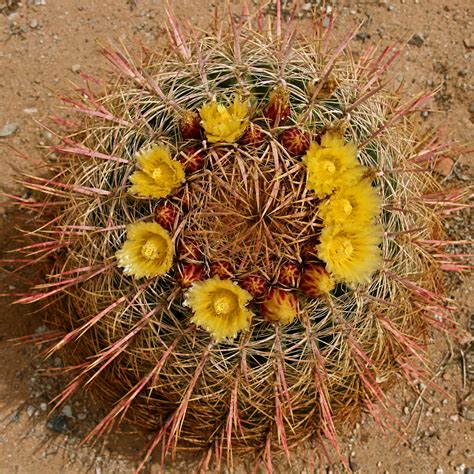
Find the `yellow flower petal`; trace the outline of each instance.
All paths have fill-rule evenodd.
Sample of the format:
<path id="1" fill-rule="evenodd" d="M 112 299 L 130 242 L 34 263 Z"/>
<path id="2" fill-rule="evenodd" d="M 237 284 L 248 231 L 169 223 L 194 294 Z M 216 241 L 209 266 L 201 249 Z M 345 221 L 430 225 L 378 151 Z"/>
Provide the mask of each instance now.
<path id="1" fill-rule="evenodd" d="M 201 123 L 205 131 L 206 137 L 210 143 L 223 142 L 227 142 L 231 143 L 236 141 L 244 132 L 249 122 L 248 117 L 248 101 L 241 101 L 236 97 L 233 102 L 227 107 L 221 104 L 214 102 L 210 102 L 203 105 L 200 111 Z"/>
<path id="2" fill-rule="evenodd" d="M 172 267 L 174 250 L 172 241 L 167 231 L 158 224 L 153 222 L 139 222 L 130 225 L 127 230 L 127 239 L 120 250 L 116 252 L 119 267 L 123 267 L 125 275 L 132 275 L 137 278 L 150 277 L 156 277 L 166 274 Z"/>
<path id="3" fill-rule="evenodd" d="M 327 200 L 321 203 L 319 207 L 319 213 L 325 225 L 332 225 L 343 224 L 347 221 L 359 225 L 364 225 L 370 223 L 380 212 L 380 208 L 381 200 L 377 194 L 377 190 L 372 186 L 368 180 L 364 180 L 354 186 L 338 190 Z"/>
<path id="4" fill-rule="evenodd" d="M 337 189 L 350 187 L 356 185 L 361 179 L 364 173 L 364 167 L 360 166 L 357 159 L 357 150 L 354 144 L 350 143 L 345 143 L 341 138 L 334 134 L 328 133 L 322 137 L 321 146 L 313 142 L 303 159 L 303 163 L 306 165 L 307 175 L 307 188 L 314 191 L 319 198 L 323 198 Z"/>
<path id="5" fill-rule="evenodd" d="M 222 280 L 217 277 L 200 282 L 194 282 L 191 288 L 186 294 L 186 303 L 192 310 L 194 314 L 191 320 L 194 323 L 210 332 L 217 342 L 225 338 L 232 338 L 236 336 L 238 332 L 249 327 L 251 318 L 253 314 L 246 306 L 252 297 L 249 293 L 228 279 Z"/>
<path id="6" fill-rule="evenodd" d="M 181 185 L 185 177 L 184 170 L 180 162 L 172 160 L 167 150 L 157 145 L 153 145 L 137 153 L 137 161 L 141 168 L 141 171 L 137 171 L 130 176 L 130 180 L 133 185 L 130 189 L 131 193 L 138 196 L 145 197 L 163 198 L 170 194 Z"/>
<path id="7" fill-rule="evenodd" d="M 381 266 L 381 259 L 380 250 L 378 246 L 381 241 L 381 230 L 378 226 L 372 225 L 361 226 L 355 225 L 346 225 L 344 226 L 329 226 L 324 228 L 321 233 L 318 249 L 318 257 L 325 262 L 328 270 L 337 280 L 352 283 L 367 283 L 370 279 L 371 274 Z"/>

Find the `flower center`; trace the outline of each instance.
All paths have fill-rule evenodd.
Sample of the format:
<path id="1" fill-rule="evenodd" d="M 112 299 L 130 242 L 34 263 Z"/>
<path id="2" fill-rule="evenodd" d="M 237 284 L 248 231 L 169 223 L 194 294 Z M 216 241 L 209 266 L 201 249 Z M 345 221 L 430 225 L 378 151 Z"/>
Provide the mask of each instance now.
<path id="1" fill-rule="evenodd" d="M 141 250 L 142 255 L 146 258 L 150 260 L 162 259 L 164 252 L 165 248 L 165 243 L 162 239 L 154 237 L 156 238 L 151 238 L 146 241 Z"/>
<path id="2" fill-rule="evenodd" d="M 346 216 L 349 216 L 352 212 L 353 208 L 349 201 L 345 199 L 344 198 L 342 205 L 343 203 L 343 211 Z"/>
<path id="3" fill-rule="evenodd" d="M 329 161 L 326 161 L 324 165 L 325 170 L 330 174 L 334 174 L 336 170 L 335 164 Z"/>
<path id="4" fill-rule="evenodd" d="M 164 177 L 164 172 L 163 167 L 159 166 L 160 167 L 155 168 L 152 173 L 152 178 L 156 181 L 158 182 L 159 181 Z"/>
<path id="5" fill-rule="evenodd" d="M 352 245 L 350 241 L 348 239 L 344 239 L 342 242 L 341 251 L 344 256 L 348 257 L 348 258 L 352 256 L 354 250 Z"/>
<path id="6" fill-rule="evenodd" d="M 222 291 L 213 299 L 213 305 L 216 315 L 221 316 L 227 315 L 233 312 L 237 307 L 238 303 L 237 303 L 235 295 L 229 291 Z"/>

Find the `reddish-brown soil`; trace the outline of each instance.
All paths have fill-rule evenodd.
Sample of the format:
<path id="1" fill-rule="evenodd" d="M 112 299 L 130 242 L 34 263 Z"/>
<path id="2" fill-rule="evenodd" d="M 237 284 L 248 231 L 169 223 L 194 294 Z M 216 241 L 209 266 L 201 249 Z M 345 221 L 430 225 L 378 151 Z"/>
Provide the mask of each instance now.
<path id="1" fill-rule="evenodd" d="M 8 123 L 17 124 L 16 132 L 0 140 L 0 188 L 4 193 L 21 192 L 14 180 L 19 171 L 29 171 L 52 137 L 37 122 L 48 123 L 48 114 L 60 114 L 56 92 L 63 92 L 80 83 L 79 70 L 104 78 L 107 68 L 98 51 L 100 45 L 131 41 L 136 35 L 150 47 L 162 39 L 165 19 L 163 2 L 148 0 L 61 0 L 0 0 L 0 130 Z M 3 299 L 0 311 L 0 473 L 115 473 L 131 471 L 140 442 L 123 442 L 99 452 L 94 448 L 80 445 L 80 438 L 98 419 L 97 410 L 84 399 L 75 400 L 66 411 L 67 433 L 56 434 L 46 427 L 49 399 L 58 392 L 58 380 L 40 376 L 39 348 L 11 344 L 10 339 L 42 330 L 42 315 L 29 308 L 9 304 L 11 300 Z M 468 0 L 381 0 L 377 1 L 337 2 L 339 32 L 357 23 L 365 22 L 353 47 L 359 50 L 365 41 L 387 44 L 396 40 L 407 41 L 414 32 L 422 36 L 406 46 L 392 70 L 393 81 L 404 82 L 411 93 L 426 87 L 440 86 L 438 97 L 419 119 L 424 127 L 440 127 L 462 142 L 470 142 L 474 126 L 474 99 L 472 78 L 472 61 L 474 53 L 473 6 Z M 344 441 L 344 453 L 349 456 L 352 470 L 367 473 L 421 473 L 474 472 L 472 369 L 473 357 L 466 338 L 459 343 L 449 343 L 438 336 L 431 347 L 437 376 L 432 380 L 444 390 L 444 394 L 422 385 L 417 393 L 404 387 L 393 390 L 393 416 L 401 420 L 401 434 L 379 432 L 373 422 L 363 421 Z M 12 258 L 7 251 L 15 247 L 15 223 L 31 216 L 15 214 L 8 205 L 0 209 L 0 259 Z M 473 312 L 472 280 L 463 275 L 450 280 L 452 296 L 459 300 L 459 323 L 469 330 L 468 314 Z M 202 25 L 212 9 L 211 1 L 175 0 L 176 15 Z M 468 213 L 451 218 L 447 231 L 457 237 L 468 238 L 473 235 Z M 445 179 L 447 185 L 467 185 L 471 169 L 466 156 Z M 22 283 L 14 280 L 9 272 L 13 267 L 6 262 L 0 275 L 0 293 L 21 291 Z M 169 472 L 189 472 L 187 460 L 180 460 Z M 309 472 L 309 467 L 302 461 L 294 464 L 292 472 Z M 41 368 L 59 365 L 61 361 L 51 360 Z M 320 472 L 329 472 L 330 468 L 323 465 Z M 301 2 L 304 11 L 311 2 Z"/>

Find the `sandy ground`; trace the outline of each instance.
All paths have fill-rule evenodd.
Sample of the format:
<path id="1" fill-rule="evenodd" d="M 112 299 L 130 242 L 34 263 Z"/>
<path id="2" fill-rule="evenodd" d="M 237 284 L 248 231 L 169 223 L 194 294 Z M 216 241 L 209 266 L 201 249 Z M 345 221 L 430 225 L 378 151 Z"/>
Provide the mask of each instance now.
<path id="1" fill-rule="evenodd" d="M 37 122 L 46 122 L 49 114 L 62 114 L 56 95 L 80 83 L 80 70 L 103 78 L 108 67 L 97 52 L 99 44 L 130 40 L 137 35 L 145 44 L 152 45 L 162 38 L 164 21 L 163 2 L 146 0 L 22 0 L 0 0 L 0 133 L 8 123 L 7 136 L 0 138 L 0 188 L 6 193 L 20 190 L 13 178 L 18 171 L 27 171 L 51 138 Z M 42 315 L 29 308 L 8 305 L 4 299 L 0 308 L 0 473 L 107 473 L 130 472 L 141 440 L 113 444 L 100 452 L 91 447 L 79 445 L 81 436 L 97 421 L 98 411 L 84 399 L 73 401 L 63 412 L 64 426 L 47 426 L 48 400 L 58 392 L 59 380 L 41 375 L 37 348 L 13 345 L 9 339 L 42 330 Z M 425 87 L 441 86 L 439 96 L 419 118 L 428 127 L 440 127 L 464 143 L 472 140 L 474 105 L 472 62 L 474 51 L 473 7 L 470 1 L 384 0 L 337 3 L 339 31 L 364 21 L 354 46 L 357 51 L 366 40 L 387 44 L 395 40 L 407 41 L 413 33 L 417 34 L 406 47 L 392 70 L 393 79 L 406 85 L 409 91 L 418 91 Z M 472 354 L 466 345 L 451 345 L 438 337 L 432 346 L 437 376 L 434 380 L 446 393 L 435 392 L 431 387 L 420 386 L 418 392 L 401 388 L 394 391 L 394 416 L 401 419 L 401 435 L 381 434 L 372 423 L 365 420 L 345 439 L 344 452 L 350 457 L 352 471 L 368 473 L 474 473 L 473 405 L 468 365 Z M 468 329 L 468 314 L 473 312 L 472 281 L 464 276 L 451 279 L 452 293 L 460 302 L 460 322 Z M 175 0 L 174 4 L 177 15 L 203 25 L 211 7 L 210 1 Z M 8 259 L 8 250 L 15 247 L 15 233 L 12 211 L 6 206 L 0 209 L 0 252 Z M 445 179 L 447 185 L 467 183 L 471 167 L 466 156 Z M 448 231 L 465 239 L 471 234 L 468 213 L 451 219 Z M 22 283 L 14 281 L 9 273 L 12 268 L 6 263 L 0 276 L 0 293 L 20 291 Z M 166 472 L 189 472 L 188 464 L 182 460 Z M 293 466 L 292 472 L 307 472 L 308 466 L 302 461 Z M 51 360 L 49 366 L 60 365 L 60 360 Z M 311 2 L 302 3 L 302 14 Z M 323 465 L 320 472 L 331 472 Z"/>

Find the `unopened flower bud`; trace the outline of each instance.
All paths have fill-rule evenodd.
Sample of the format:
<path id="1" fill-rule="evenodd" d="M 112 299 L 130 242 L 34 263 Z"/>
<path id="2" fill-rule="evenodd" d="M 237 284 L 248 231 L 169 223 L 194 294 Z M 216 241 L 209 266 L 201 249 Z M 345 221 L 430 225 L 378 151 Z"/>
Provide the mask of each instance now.
<path id="1" fill-rule="evenodd" d="M 266 109 L 264 113 L 265 117 L 269 120 L 271 126 L 277 125 L 283 125 L 287 120 L 290 115 L 291 110 L 290 109 L 289 94 L 287 89 L 283 86 L 279 85 L 272 91 L 269 98 L 269 102 Z"/>
<path id="2" fill-rule="evenodd" d="M 311 140 L 309 134 L 298 128 L 294 127 L 284 131 L 280 137 L 280 141 L 283 146 L 288 152 L 292 156 L 298 156 L 302 155 L 306 153 L 310 145 Z"/>
<path id="3" fill-rule="evenodd" d="M 267 293 L 268 289 L 268 283 L 263 277 L 256 275 L 249 275 L 241 279 L 240 286 L 247 291 L 256 299 L 261 298 Z"/>
<path id="4" fill-rule="evenodd" d="M 206 276 L 204 268 L 202 265 L 192 263 L 188 263 L 178 268 L 178 274 L 176 278 L 179 284 L 182 288 L 190 288 L 195 281 L 200 281 L 204 280 Z"/>
<path id="5" fill-rule="evenodd" d="M 178 213 L 174 205 L 168 204 L 162 204 L 164 205 L 159 205 L 155 207 L 154 214 L 154 220 L 164 228 L 169 231 L 172 230 L 177 217 Z"/>
<path id="6" fill-rule="evenodd" d="M 299 289 L 308 296 L 312 298 L 317 298 L 333 290 L 335 286 L 335 281 L 327 272 L 323 264 L 315 263 L 309 263 L 305 265 L 303 270 Z"/>
<path id="7" fill-rule="evenodd" d="M 278 288 L 272 288 L 261 304 L 261 313 L 266 320 L 272 322 L 279 322 L 284 325 L 291 323 L 297 315 L 298 311 L 298 299 L 295 293 Z"/>
<path id="8" fill-rule="evenodd" d="M 197 112 L 189 110 L 185 110 L 179 122 L 181 133 L 184 139 L 200 139 L 202 135 L 202 131 L 200 123 L 201 120 L 199 115 Z"/>

